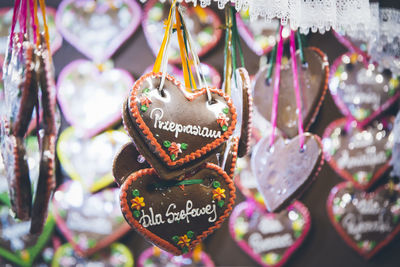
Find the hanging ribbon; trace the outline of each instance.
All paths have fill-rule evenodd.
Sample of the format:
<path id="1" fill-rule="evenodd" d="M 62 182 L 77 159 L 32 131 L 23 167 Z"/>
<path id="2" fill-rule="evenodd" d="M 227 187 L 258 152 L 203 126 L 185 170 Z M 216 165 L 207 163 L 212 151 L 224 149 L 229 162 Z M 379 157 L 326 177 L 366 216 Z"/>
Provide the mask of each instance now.
<path id="1" fill-rule="evenodd" d="M 226 29 L 225 36 L 225 52 L 224 59 L 225 63 L 224 74 L 224 90 L 227 95 L 231 95 L 231 84 L 232 70 L 233 66 L 232 65 L 232 58 L 233 60 L 232 53 L 232 13 L 229 6 L 227 5 L 225 9 L 225 25 Z"/>
<path id="2" fill-rule="evenodd" d="M 45 40 L 48 52 L 49 52 L 49 59 L 51 63 L 52 61 L 52 57 L 50 43 L 50 38 L 48 26 L 46 16 L 46 7 L 45 0 L 39 0 L 43 21 L 44 33 Z"/>
<path id="3" fill-rule="evenodd" d="M 35 18 L 36 14 L 34 6 L 34 0 L 29 0 L 29 8 L 30 14 L 31 24 L 33 35 L 33 40 L 36 45 L 37 42 L 37 37 L 38 25 L 36 23 Z"/>
<path id="4" fill-rule="evenodd" d="M 270 56 L 268 72 L 267 71 L 266 82 L 269 86 L 272 75 L 272 72 L 274 68 L 275 65 L 277 50 L 279 40 L 274 46 L 272 52 Z M 279 33 L 280 27 L 279 25 L 277 29 L 277 34 Z"/>
<path id="5" fill-rule="evenodd" d="M 12 21 L 11 30 L 9 42 L 9 48 L 13 47 L 12 46 L 13 40 L 13 36 L 15 31 L 15 27 L 17 22 L 18 15 L 20 8 L 20 4 L 21 0 L 16 0 L 15 3 L 13 12 L 13 16 Z"/>
<path id="6" fill-rule="evenodd" d="M 40 44 L 40 39 L 39 26 L 38 13 L 37 15 L 38 11 L 38 7 L 37 0 L 33 0 L 34 14 L 34 21 L 37 26 L 36 29 L 36 31 L 34 31 L 37 38 L 36 39 L 36 46 L 39 46 Z"/>
<path id="7" fill-rule="evenodd" d="M 185 85 L 187 89 L 196 89 L 196 86 L 190 66 L 191 66 L 189 56 L 186 51 L 187 51 L 186 41 L 183 36 L 185 31 L 183 29 L 181 17 L 181 14 L 178 12 L 176 12 L 176 28 L 178 40 L 181 59 Z"/>
<path id="8" fill-rule="evenodd" d="M 174 0 L 171 6 L 171 8 L 169 12 L 168 18 L 166 22 L 166 28 L 162 43 L 154 65 L 153 68 L 153 72 L 158 73 L 156 72 L 160 72 L 162 60 L 165 53 L 166 47 L 169 40 L 170 34 L 171 31 L 172 33 L 172 12 L 175 11 L 176 4 L 176 0 Z M 41 1 L 43 0 L 39 0 Z"/>
<path id="9" fill-rule="evenodd" d="M 23 0 L 21 6 L 21 10 L 19 18 L 20 32 L 21 39 L 20 41 L 22 42 L 27 29 L 27 0 Z"/>
<path id="10" fill-rule="evenodd" d="M 290 36 L 290 51 L 292 63 L 293 81 L 294 88 L 296 99 L 296 104 L 297 108 L 296 112 L 298 116 L 298 130 L 300 141 L 300 147 L 303 151 L 304 145 L 304 132 L 302 114 L 302 104 L 300 92 L 300 88 L 298 78 L 297 60 L 296 55 L 295 37 L 295 33 L 292 29 Z"/>
<path id="11" fill-rule="evenodd" d="M 363 58 L 363 63 L 365 68 L 368 68 L 370 58 L 366 52 L 362 51 L 359 47 L 355 45 L 349 40 L 342 35 L 334 31 L 334 34 L 337 39 L 345 46 L 347 47 L 350 52 L 358 54 L 362 56 Z"/>
<path id="12" fill-rule="evenodd" d="M 270 141 L 270 147 L 271 149 L 273 145 L 275 140 L 275 132 L 277 125 L 277 115 L 278 107 L 280 84 L 280 77 L 281 63 L 283 52 L 283 44 L 282 29 L 283 29 L 282 25 L 280 25 L 279 30 L 279 36 L 277 50 L 277 54 L 275 66 L 275 77 L 274 82 L 273 99 L 271 117 L 271 123 L 272 125 Z"/>

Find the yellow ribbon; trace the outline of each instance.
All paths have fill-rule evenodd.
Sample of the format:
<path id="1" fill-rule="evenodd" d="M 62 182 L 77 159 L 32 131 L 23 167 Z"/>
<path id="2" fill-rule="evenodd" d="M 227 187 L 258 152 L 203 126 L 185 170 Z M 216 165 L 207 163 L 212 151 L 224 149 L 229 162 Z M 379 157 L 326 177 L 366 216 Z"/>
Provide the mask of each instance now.
<path id="1" fill-rule="evenodd" d="M 191 69 L 191 65 L 188 59 L 190 57 L 189 56 L 186 52 L 186 50 L 182 32 L 182 26 L 181 17 L 179 13 L 180 12 L 176 12 L 176 25 L 178 40 L 182 65 L 183 72 L 185 85 L 188 92 L 192 92 L 191 88 L 192 89 L 196 90 L 196 86 L 194 78 Z"/>
<path id="2" fill-rule="evenodd" d="M 166 23 L 167 25 L 163 39 L 161 46 L 154 65 L 153 68 L 153 72 L 157 73 L 158 72 L 160 71 L 162 60 L 163 55 L 164 55 L 168 37 L 170 30 L 171 26 L 172 28 L 171 17 L 173 8 L 177 7 L 176 6 L 176 0 L 174 0 L 170 9 L 168 18 Z"/>
<path id="3" fill-rule="evenodd" d="M 46 7 L 45 0 L 39 0 L 41 10 L 43 19 L 44 33 L 46 45 L 49 52 L 49 58 L 50 62 L 52 61 L 51 50 L 50 46 L 50 42 L 49 31 L 46 18 Z"/>

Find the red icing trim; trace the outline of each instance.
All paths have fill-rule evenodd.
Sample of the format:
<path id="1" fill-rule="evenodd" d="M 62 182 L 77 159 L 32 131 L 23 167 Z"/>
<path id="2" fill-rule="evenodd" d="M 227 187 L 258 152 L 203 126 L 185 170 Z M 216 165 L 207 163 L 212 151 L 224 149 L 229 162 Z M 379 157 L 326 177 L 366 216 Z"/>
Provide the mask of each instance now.
<path id="1" fill-rule="evenodd" d="M 332 205 L 336 194 L 342 189 L 352 184 L 348 182 L 343 182 L 333 187 L 328 197 L 326 205 L 328 216 L 332 224 L 336 230 L 346 243 L 358 253 L 366 259 L 370 259 L 385 246 L 393 240 L 400 231 L 400 223 L 395 228 L 383 241 L 378 244 L 369 252 L 362 251 L 343 229 L 340 224 L 335 221 L 334 215 L 332 209 Z M 385 188 L 381 186 L 373 192 L 365 194 L 368 196 L 372 196 Z"/>
<path id="2" fill-rule="evenodd" d="M 140 130 L 142 131 L 146 138 L 156 150 L 163 162 L 170 166 L 181 165 L 201 157 L 210 151 L 216 148 L 229 138 L 232 135 L 236 125 L 237 117 L 236 111 L 231 99 L 220 90 L 214 87 L 209 89 L 212 93 L 219 95 L 224 98 L 231 114 L 231 123 L 227 130 L 223 133 L 221 137 L 216 139 L 210 143 L 182 158 L 172 161 L 170 157 L 162 148 L 142 118 L 136 102 L 136 96 L 140 86 L 147 78 L 161 78 L 162 72 L 156 73 L 151 72 L 144 75 L 138 80 L 135 83 L 129 97 L 129 106 L 133 123 L 136 123 Z M 198 90 L 194 93 L 188 93 L 182 88 L 182 84 L 172 76 L 166 73 L 166 79 L 172 82 L 184 95 L 189 101 L 192 101 L 198 97 L 206 94 L 206 89 L 204 88 Z"/>
<path id="3" fill-rule="evenodd" d="M 134 173 L 129 176 L 121 187 L 120 198 L 121 210 L 129 224 L 140 234 L 151 242 L 165 250 L 176 255 L 181 255 L 183 252 L 178 248 L 166 240 L 161 238 L 145 228 L 134 218 L 131 211 L 130 212 L 129 204 L 127 201 L 127 191 L 129 190 L 129 186 L 135 181 L 146 175 L 156 175 L 156 171 L 152 168 L 140 170 Z M 189 251 L 196 247 L 201 241 L 215 230 L 221 227 L 222 223 L 229 215 L 232 209 L 236 197 L 235 192 L 235 187 L 233 183 L 231 178 L 227 175 L 225 171 L 218 166 L 214 164 L 210 163 L 206 163 L 205 168 L 209 169 L 214 170 L 223 177 L 228 186 L 229 190 L 229 200 L 226 208 L 224 212 L 215 223 L 214 226 L 210 227 L 199 235 L 191 243 L 189 247 L 188 246 Z"/>
<path id="4" fill-rule="evenodd" d="M 334 170 L 340 176 L 353 184 L 357 188 L 363 190 L 367 190 L 390 168 L 390 164 L 391 158 L 381 167 L 374 173 L 372 178 L 367 184 L 363 185 L 358 182 L 354 180 L 353 176 L 347 170 L 340 168 L 335 160 L 328 151 L 324 151 L 325 156 L 328 163 Z M 335 129 L 335 128 L 340 127 L 344 130 L 348 120 L 347 118 L 341 118 L 331 122 L 325 130 L 323 135 L 323 139 L 330 138 L 330 136 Z"/>

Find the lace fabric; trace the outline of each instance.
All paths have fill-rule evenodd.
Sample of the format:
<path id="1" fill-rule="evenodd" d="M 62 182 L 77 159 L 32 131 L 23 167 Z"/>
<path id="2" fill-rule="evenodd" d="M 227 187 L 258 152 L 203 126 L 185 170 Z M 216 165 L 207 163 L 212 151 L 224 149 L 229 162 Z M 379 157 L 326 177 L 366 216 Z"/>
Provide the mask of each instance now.
<path id="1" fill-rule="evenodd" d="M 249 9 L 250 16 L 251 20 L 255 20 L 260 17 L 268 21 L 278 18 L 283 25 L 289 24 L 293 30 L 299 28 L 302 33 L 317 32 L 323 33 L 332 28 L 343 31 L 353 31 L 363 24 L 369 23 L 370 17 L 370 7 L 369 0 L 177 0 L 180 2 L 184 1 L 205 7 L 211 5 L 212 2 L 217 2 L 220 9 L 224 8 L 226 4 L 233 3 L 238 11 Z M 144 2 L 147 0 L 140 0 Z M 166 0 L 160 0 L 161 2 Z"/>

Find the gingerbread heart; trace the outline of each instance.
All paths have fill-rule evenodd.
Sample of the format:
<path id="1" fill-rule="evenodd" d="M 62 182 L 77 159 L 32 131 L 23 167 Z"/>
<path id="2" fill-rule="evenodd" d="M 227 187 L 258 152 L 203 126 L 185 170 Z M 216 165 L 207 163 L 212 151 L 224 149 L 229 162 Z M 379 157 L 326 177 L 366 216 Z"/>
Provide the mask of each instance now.
<path id="1" fill-rule="evenodd" d="M 56 22 L 58 28 L 64 38 L 83 54 L 89 58 L 97 62 L 103 62 L 111 57 L 118 49 L 135 31 L 140 24 L 141 14 L 140 6 L 133 0 L 117 0 L 110 2 L 106 0 L 97 1 L 93 0 L 86 1 L 72 0 L 63 0 L 59 6 L 57 11 Z"/>
<path id="2" fill-rule="evenodd" d="M 242 249 L 253 259 L 262 266 L 269 267 L 279 267 L 286 263 L 287 261 L 304 241 L 310 229 L 311 223 L 311 219 L 308 209 L 300 202 L 296 201 L 287 208 L 279 213 L 269 213 L 251 201 L 246 201 L 237 205 L 233 211 L 229 221 L 229 227 L 231 235 L 238 245 Z"/>
<path id="3" fill-rule="evenodd" d="M 217 148 L 232 135 L 236 122 L 236 111 L 229 97 L 215 87 L 209 89 L 212 100 L 208 101 L 206 88 L 198 90 L 194 93 L 186 93 L 179 81 L 167 74 L 162 92 L 158 89 L 162 74 L 152 72 L 143 76 L 135 83 L 128 100 L 128 106 L 124 112 L 124 123 L 138 150 L 155 169 L 162 179 L 176 179 L 187 171 L 186 167 L 194 164 L 211 151 Z"/>
<path id="4" fill-rule="evenodd" d="M 364 57 L 361 55 L 347 53 L 335 60 L 331 72 L 329 87 L 336 104 L 344 115 L 354 119 L 358 121 L 361 128 L 370 122 L 378 115 L 391 106 L 400 96 L 400 85 L 398 77 L 392 76 L 390 72 L 379 72 L 373 64 L 364 65 Z"/>
<path id="5" fill-rule="evenodd" d="M 192 35 L 194 40 L 194 48 L 198 55 L 202 56 L 212 49 L 217 44 L 221 37 L 222 33 L 220 28 L 221 22 L 217 14 L 210 8 L 201 8 L 199 5 L 194 7 L 187 7 L 185 20 L 189 31 Z M 168 17 L 169 12 L 171 5 L 168 3 L 160 3 L 156 0 L 151 0 L 145 5 L 144 16 L 142 21 L 142 25 L 145 36 L 150 47 L 154 54 L 157 55 L 162 43 L 164 30 L 164 22 Z M 176 38 L 172 38 L 170 41 L 170 51 L 168 57 L 170 63 L 180 63 L 179 45 Z"/>
<path id="6" fill-rule="evenodd" d="M 244 157 L 237 160 L 237 173 L 234 180 L 235 184 L 240 191 L 246 198 L 251 199 L 255 201 L 264 207 L 264 200 L 258 189 L 258 185 L 257 180 L 255 176 L 252 171 L 250 162 L 251 156 L 248 155 Z"/>
<path id="7" fill-rule="evenodd" d="M 97 193 L 92 195 L 84 190 L 80 183 L 75 181 L 70 181 L 65 183 L 55 192 L 53 200 L 53 212 L 57 225 L 61 232 L 79 255 L 88 256 L 106 247 L 129 231 L 130 227 L 124 220 L 122 215 L 117 205 L 118 189 L 106 189 Z"/>
<path id="8" fill-rule="evenodd" d="M 16 221 L 10 214 L 8 206 L 0 205 L 0 258 L 6 259 L 6 260 L 24 267 L 32 266 L 32 264 L 42 251 L 52 234 L 55 224 L 54 218 L 49 216 L 43 229 L 43 232 L 39 235 L 30 235 L 30 221 Z"/>
<path id="9" fill-rule="evenodd" d="M 212 260 L 208 254 L 203 251 L 198 252 L 199 255 L 196 255 L 196 252 L 189 253 L 181 256 L 175 256 L 172 254 L 165 251 L 161 250 L 157 247 L 150 247 L 143 252 L 140 256 L 138 262 L 138 267 L 162 267 L 166 266 L 173 267 L 213 267 L 215 266 Z"/>
<path id="10" fill-rule="evenodd" d="M 4 55 L 4 51 L 6 51 L 8 41 L 9 37 L 10 28 L 11 28 L 13 12 L 13 8 L 0 8 L 0 56 Z M 48 28 L 50 40 L 50 48 L 52 55 L 61 47 L 62 43 L 62 38 L 61 34 L 57 30 L 55 20 L 56 10 L 50 7 L 46 7 L 46 20 Z M 43 25 L 43 21 L 42 16 L 40 8 L 38 12 L 39 25 Z M 16 28 L 17 33 L 19 30 L 19 25 L 17 23 Z"/>
<path id="11" fill-rule="evenodd" d="M 251 84 L 249 74 L 245 68 L 242 67 L 235 70 L 236 75 L 232 77 L 232 84 L 234 84 L 231 94 L 232 100 L 237 110 L 238 117 L 237 121 L 238 121 L 235 131 L 235 135 L 241 136 L 240 137 L 239 141 L 238 154 L 239 157 L 243 157 L 250 152 L 251 133 L 252 125 L 252 115 L 253 111 L 252 106 L 253 101 L 251 93 Z"/>
<path id="12" fill-rule="evenodd" d="M 387 186 L 382 186 L 370 193 L 368 193 L 352 187 L 351 182 L 346 182 L 336 185 L 331 191 L 327 203 L 327 209 L 329 217 L 334 227 L 348 245 L 358 252 L 362 256 L 368 259 L 373 256 L 393 239 L 400 230 L 400 192 L 397 187 L 392 189 Z"/>
<path id="13" fill-rule="evenodd" d="M 57 154 L 64 171 L 74 180 L 81 182 L 85 188 L 93 192 L 97 191 L 111 184 L 114 180 L 112 176 L 110 166 L 114 158 L 112 158 L 121 146 L 130 140 L 128 136 L 123 131 L 110 130 L 88 139 L 79 135 L 79 131 L 72 127 L 69 127 L 62 132 L 59 138 L 57 146 Z"/>
<path id="14" fill-rule="evenodd" d="M 75 60 L 66 66 L 61 72 L 59 76 L 57 85 L 58 91 L 58 99 L 60 106 L 67 121 L 76 128 L 84 132 L 86 136 L 92 136 L 107 128 L 111 125 L 119 121 L 121 116 L 121 103 L 128 93 L 128 89 L 133 84 L 134 80 L 130 74 L 126 71 L 121 69 L 115 69 L 105 65 L 97 65 L 92 62 L 85 60 Z"/>
<path id="15" fill-rule="evenodd" d="M 328 85 L 329 67 L 326 55 L 317 48 L 314 47 L 304 48 L 304 58 L 308 65 L 305 69 L 302 64 L 298 64 L 298 69 L 299 81 L 302 105 L 302 111 L 304 130 L 307 131 L 314 120 L 318 112 L 324 98 Z M 297 108 L 295 96 L 295 91 L 293 85 L 293 73 L 291 67 L 291 59 L 281 66 L 279 102 L 278 107 L 277 126 L 288 138 L 292 138 L 298 134 L 298 117 L 296 112 Z M 271 116 L 273 97 L 273 92 L 274 78 L 268 83 L 266 80 L 268 69 L 268 65 L 258 72 L 255 79 L 253 93 L 255 109 L 266 119 L 270 120 Z M 301 62 L 299 54 L 297 52 L 297 62 Z"/>
<path id="16" fill-rule="evenodd" d="M 308 133 L 304 133 L 304 149 L 300 149 L 300 137 L 298 136 L 290 140 L 286 140 L 278 137 L 271 150 L 269 147 L 269 137 L 265 137 L 259 141 L 252 154 L 251 166 L 258 183 L 258 188 L 263 198 L 268 211 L 273 212 L 278 210 L 284 206 L 291 200 L 302 193 L 318 174 L 324 162 L 322 144 L 320 138 L 316 135 Z"/>
<path id="17" fill-rule="evenodd" d="M 151 242 L 159 247 L 176 255 L 187 253 L 221 225 L 224 220 L 228 217 L 235 200 L 235 188 L 231 179 L 219 166 L 207 162 L 203 167 L 187 175 L 184 181 L 166 181 L 159 178 L 154 169 L 144 169 L 137 172 L 128 177 L 121 188 L 120 198 L 121 208 L 125 218 L 133 228 Z"/>
<path id="18" fill-rule="evenodd" d="M 142 155 L 137 151 L 136 147 L 133 142 L 131 142 L 124 145 L 116 155 L 114 159 L 113 166 L 113 175 L 116 183 L 121 186 L 129 175 L 137 171 L 142 169 L 149 168 L 150 166 Z M 213 163 L 223 168 L 232 179 L 235 168 L 237 159 L 238 138 L 233 138 L 232 140 L 228 140 L 215 154 L 211 154 L 205 161 L 208 162 Z"/>
<path id="19" fill-rule="evenodd" d="M 368 189 L 388 170 L 394 144 L 392 132 L 394 117 L 388 117 L 381 120 L 376 120 L 362 130 L 356 127 L 355 122 L 348 125 L 349 121 L 345 118 L 336 120 L 329 125 L 325 131 L 323 140 L 325 156 L 327 161 L 334 170 L 343 178 L 353 183 L 355 187 L 364 190 Z"/>
<path id="20" fill-rule="evenodd" d="M 88 257 L 82 257 L 76 253 L 71 245 L 67 243 L 59 247 L 55 253 L 52 263 L 52 267 L 62 267 L 85 266 L 97 266 L 112 267 L 116 266 L 123 267 L 129 267 L 134 266 L 134 261 L 133 256 L 131 252 L 128 247 L 123 244 L 119 243 L 112 243 L 109 247 L 105 248 L 99 252 L 92 255 Z"/>
<path id="21" fill-rule="evenodd" d="M 270 52 L 275 45 L 277 41 L 277 30 L 279 26 L 279 20 L 272 20 L 271 22 L 267 22 L 261 18 L 251 21 L 250 20 L 250 14 L 249 9 L 240 11 L 236 14 L 237 24 L 239 33 L 249 48 L 253 50 L 259 57 Z M 285 28 L 282 33 L 283 38 L 287 39 L 289 35 L 289 31 Z"/>

